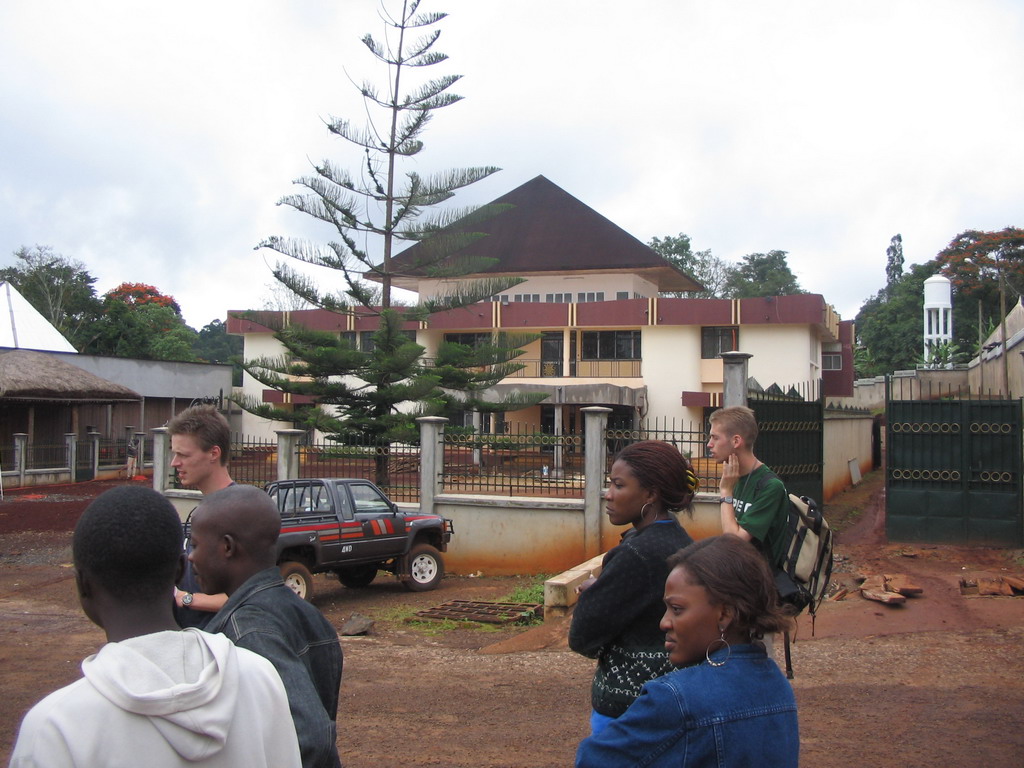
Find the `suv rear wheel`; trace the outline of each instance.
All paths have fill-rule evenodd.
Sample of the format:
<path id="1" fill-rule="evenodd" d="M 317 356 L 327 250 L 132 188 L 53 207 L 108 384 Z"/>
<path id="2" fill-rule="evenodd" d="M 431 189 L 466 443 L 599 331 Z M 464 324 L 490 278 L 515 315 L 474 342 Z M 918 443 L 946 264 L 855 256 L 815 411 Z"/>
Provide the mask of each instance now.
<path id="1" fill-rule="evenodd" d="M 312 601 L 314 590 L 311 571 L 302 563 L 297 561 L 286 561 L 279 564 L 280 573 L 285 585 L 292 589 L 299 597 L 307 601 Z"/>
<path id="2" fill-rule="evenodd" d="M 413 546 L 408 557 L 410 579 L 403 579 L 403 583 L 408 590 L 415 591 L 426 591 L 434 589 L 438 586 L 444 574 L 444 564 L 440 552 L 434 547 L 425 543 L 420 543 Z"/>

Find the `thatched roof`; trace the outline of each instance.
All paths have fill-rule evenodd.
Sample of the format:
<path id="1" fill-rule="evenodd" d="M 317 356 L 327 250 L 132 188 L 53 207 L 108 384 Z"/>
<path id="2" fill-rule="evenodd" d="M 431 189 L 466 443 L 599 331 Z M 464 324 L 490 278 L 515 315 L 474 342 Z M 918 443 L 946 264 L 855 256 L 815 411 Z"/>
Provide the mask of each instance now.
<path id="1" fill-rule="evenodd" d="M 0 349 L 0 400 L 10 400 L 60 402 L 111 402 L 140 400 L 141 396 L 132 390 L 119 384 L 105 380 L 76 366 L 42 352 L 20 349 Z"/>

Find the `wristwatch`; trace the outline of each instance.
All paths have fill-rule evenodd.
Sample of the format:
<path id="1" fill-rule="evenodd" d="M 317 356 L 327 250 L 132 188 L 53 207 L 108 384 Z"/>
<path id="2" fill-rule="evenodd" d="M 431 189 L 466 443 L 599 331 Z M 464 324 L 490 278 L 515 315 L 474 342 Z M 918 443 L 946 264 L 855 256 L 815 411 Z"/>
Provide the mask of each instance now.
<path id="1" fill-rule="evenodd" d="M 725 497 L 723 496 L 718 499 L 719 504 L 726 503 L 734 506 L 734 500 L 732 496 Z"/>
<path id="2" fill-rule="evenodd" d="M 187 592 L 182 595 L 181 602 L 184 607 L 188 607 L 192 605 L 194 598 L 194 594 L 190 592 Z"/>

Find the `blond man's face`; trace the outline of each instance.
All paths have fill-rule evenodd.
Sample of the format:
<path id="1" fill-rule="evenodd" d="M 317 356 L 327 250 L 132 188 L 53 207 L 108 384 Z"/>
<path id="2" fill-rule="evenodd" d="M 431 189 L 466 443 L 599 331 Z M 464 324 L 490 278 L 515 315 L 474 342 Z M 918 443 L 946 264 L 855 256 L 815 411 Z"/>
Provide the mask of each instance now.
<path id="1" fill-rule="evenodd" d="M 727 431 L 721 423 L 712 422 L 707 447 L 710 457 L 719 463 L 725 462 L 729 456 L 734 455 L 739 447 L 741 440 L 738 435 L 728 435 Z"/>

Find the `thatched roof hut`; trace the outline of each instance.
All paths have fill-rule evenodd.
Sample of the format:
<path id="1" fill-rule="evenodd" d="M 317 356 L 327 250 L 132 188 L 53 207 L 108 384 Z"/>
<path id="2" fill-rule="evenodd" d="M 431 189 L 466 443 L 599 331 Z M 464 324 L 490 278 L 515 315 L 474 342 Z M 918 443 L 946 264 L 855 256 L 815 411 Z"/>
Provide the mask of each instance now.
<path id="1" fill-rule="evenodd" d="M 0 401 L 28 401 L 58 403 L 75 403 L 94 402 L 107 403 L 142 400 L 141 395 L 122 385 L 106 380 L 44 352 L 21 349 L 0 349 Z"/>

